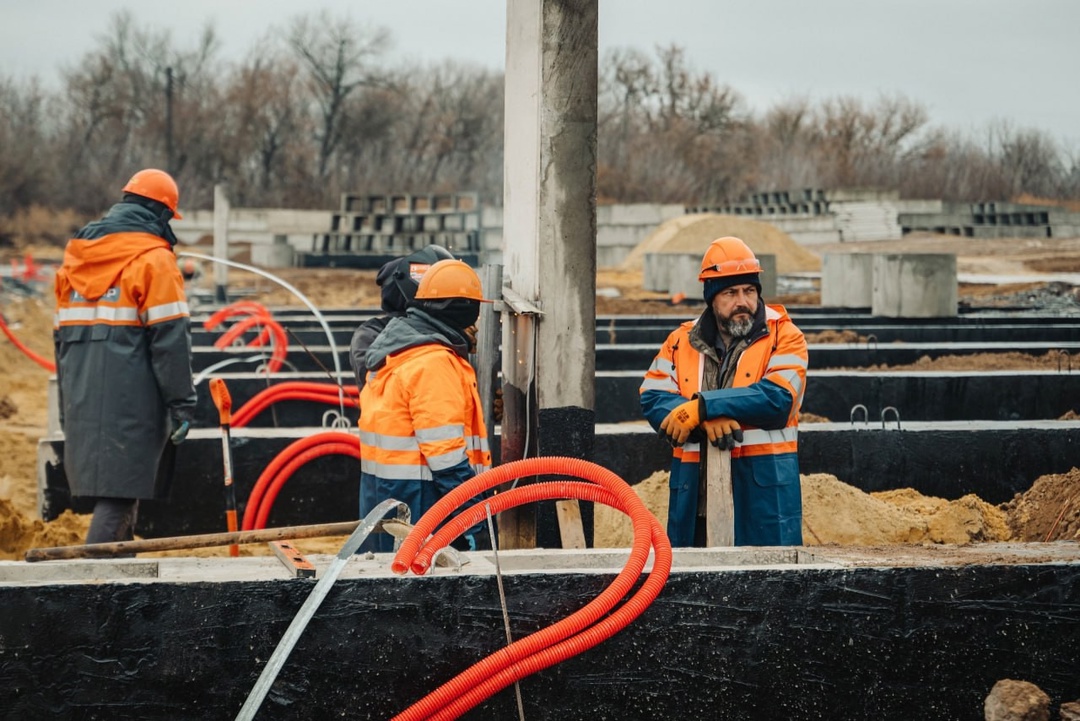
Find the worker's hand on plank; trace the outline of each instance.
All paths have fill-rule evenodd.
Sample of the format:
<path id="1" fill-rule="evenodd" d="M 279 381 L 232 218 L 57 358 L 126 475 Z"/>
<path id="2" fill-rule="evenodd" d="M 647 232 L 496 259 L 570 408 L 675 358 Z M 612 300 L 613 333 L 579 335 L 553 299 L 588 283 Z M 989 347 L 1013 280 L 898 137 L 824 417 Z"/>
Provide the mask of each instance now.
<path id="1" fill-rule="evenodd" d="M 732 450 L 735 446 L 735 442 L 743 442 L 743 433 L 739 422 L 731 418 L 725 417 L 705 420 L 702 424 L 710 443 L 722 450 Z"/>

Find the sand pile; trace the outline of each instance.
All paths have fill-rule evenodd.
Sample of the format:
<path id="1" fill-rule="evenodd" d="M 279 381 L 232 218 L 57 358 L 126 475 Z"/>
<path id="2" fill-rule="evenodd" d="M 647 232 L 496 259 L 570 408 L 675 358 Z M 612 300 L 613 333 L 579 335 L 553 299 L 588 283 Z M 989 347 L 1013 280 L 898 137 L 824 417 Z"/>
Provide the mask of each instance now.
<path id="1" fill-rule="evenodd" d="M 777 272 L 783 274 L 788 273 L 821 270 L 821 260 L 817 255 L 794 241 L 790 236 L 770 224 L 736 216 L 712 214 L 691 214 L 670 219 L 659 226 L 630 252 L 618 269 L 625 271 L 642 271 L 645 255 L 649 253 L 672 252 L 703 254 L 712 240 L 725 236 L 735 236 L 741 238 L 757 254 L 776 256 Z"/>
<path id="2" fill-rule="evenodd" d="M 953 501 L 925 496 L 911 489 L 904 489 L 868 494 L 847 484 L 828 474 L 808 474 L 802 476 L 805 545 L 956 544 L 1017 540 L 1042 541 L 1071 492 L 1074 499 L 1050 540 L 1077 538 L 1080 528 L 1080 484 L 1080 468 L 1067 474 L 1041 477 L 1029 491 L 1006 504 L 996 507 L 971 494 Z M 626 515 L 598 505 L 595 512 L 595 546 L 600 547 L 626 547 L 632 544 L 632 529 Z M 633 488 L 664 526 L 667 521 L 668 471 L 661 471 L 636 484 Z"/>

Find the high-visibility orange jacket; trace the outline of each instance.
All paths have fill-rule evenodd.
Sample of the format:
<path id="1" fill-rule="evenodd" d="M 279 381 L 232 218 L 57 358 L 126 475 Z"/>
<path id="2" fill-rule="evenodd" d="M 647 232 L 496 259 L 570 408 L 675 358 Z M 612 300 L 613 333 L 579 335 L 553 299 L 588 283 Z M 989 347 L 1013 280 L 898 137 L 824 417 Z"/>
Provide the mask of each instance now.
<path id="1" fill-rule="evenodd" d="M 728 417 L 740 422 L 744 438 L 731 453 L 736 545 L 801 545 L 801 493 L 797 454 L 797 429 L 808 361 L 806 339 L 782 307 L 761 304 L 750 337 L 727 352 L 715 348 L 718 330 L 710 307 L 697 320 L 684 323 L 669 335 L 646 374 L 640 390 L 643 413 L 655 429 L 677 405 L 698 394 L 705 400 L 702 419 Z M 703 470 L 704 432 L 700 431 L 682 446 L 674 448 L 670 479 L 668 535 L 676 546 L 693 546 L 698 513 L 699 487 Z"/>
<path id="2" fill-rule="evenodd" d="M 367 381 L 360 394 L 361 514 L 366 512 L 390 496 L 408 504 L 414 521 L 454 487 L 492 466 L 475 373 L 468 361 L 464 339 L 450 327 L 418 309 L 410 308 L 404 317 L 394 318 L 373 342 L 366 357 Z"/>
<path id="3" fill-rule="evenodd" d="M 128 498 L 161 498 L 167 495 L 171 472 L 170 417 L 191 420 L 197 398 L 192 384 L 189 315 L 181 276 L 170 241 L 167 223 L 146 208 L 132 202 L 115 205 L 104 218 L 86 225 L 68 244 L 55 283 L 56 307 L 54 330 L 65 470 L 73 496 Z"/>

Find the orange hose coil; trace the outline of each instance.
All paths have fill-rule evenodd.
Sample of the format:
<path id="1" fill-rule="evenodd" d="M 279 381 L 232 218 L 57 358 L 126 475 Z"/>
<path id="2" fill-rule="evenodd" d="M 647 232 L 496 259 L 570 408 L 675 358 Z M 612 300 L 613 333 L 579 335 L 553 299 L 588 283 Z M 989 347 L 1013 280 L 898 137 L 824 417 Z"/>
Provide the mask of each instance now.
<path id="1" fill-rule="evenodd" d="M 214 312 L 203 324 L 205 329 L 211 330 L 226 320 L 237 315 L 244 315 L 248 316 L 233 326 L 214 342 L 214 347 L 223 348 L 231 344 L 252 326 L 258 324 L 265 326 L 257 338 L 247 344 L 253 347 L 262 347 L 268 338 L 272 340 L 272 349 L 271 358 L 267 366 L 268 372 L 273 373 L 281 369 L 288 352 L 287 337 L 284 328 L 274 320 L 270 312 L 265 306 L 253 301 L 238 301 Z"/>
<path id="2" fill-rule="evenodd" d="M 305 381 L 288 381 L 273 385 L 260 391 L 233 413 L 232 426 L 237 428 L 245 426 L 260 413 L 275 402 L 283 400 L 305 400 L 335 405 L 339 404 L 338 385 Z M 342 387 L 345 395 L 345 405 L 357 408 L 359 391 L 355 385 Z"/>
<path id="3" fill-rule="evenodd" d="M 550 457 L 515 461 L 480 474 L 445 496 L 420 519 L 395 556 L 391 569 L 400 574 L 410 569 L 419 575 L 426 571 L 435 552 L 463 530 L 483 518 L 489 504 L 493 513 L 534 501 L 570 497 L 608 504 L 627 512 L 633 522 L 634 540 L 626 567 L 599 596 L 577 612 L 492 654 L 453 678 L 394 718 L 402 720 L 455 718 L 517 680 L 591 648 L 629 624 L 658 596 L 670 572 L 672 553 L 668 538 L 656 519 L 627 484 L 610 471 L 587 461 L 572 458 Z M 583 478 L 593 483 L 567 482 L 533 484 L 513 489 L 470 507 L 429 538 L 433 530 L 458 506 L 479 493 L 516 478 L 555 473 Z M 637 592 L 616 611 L 603 618 L 635 585 L 653 548 L 655 553 L 653 570 Z"/>
<path id="4" fill-rule="evenodd" d="M 297 440 L 284 449 L 266 466 L 249 495 L 244 512 L 241 530 L 253 530 L 267 489 L 274 483 L 278 476 L 292 460 L 309 449 L 324 444 L 339 444 L 356 449 L 356 457 L 359 457 L 359 440 L 356 436 L 340 431 L 327 431 Z"/>
<path id="5" fill-rule="evenodd" d="M 298 469 L 314 459 L 328 455 L 341 454 L 360 459 L 360 451 L 358 441 L 352 444 L 329 442 L 324 442 L 293 456 L 289 460 L 276 475 L 263 494 L 257 510 L 254 525 L 255 530 L 265 528 L 274 503 L 280 491 L 285 484 Z"/>

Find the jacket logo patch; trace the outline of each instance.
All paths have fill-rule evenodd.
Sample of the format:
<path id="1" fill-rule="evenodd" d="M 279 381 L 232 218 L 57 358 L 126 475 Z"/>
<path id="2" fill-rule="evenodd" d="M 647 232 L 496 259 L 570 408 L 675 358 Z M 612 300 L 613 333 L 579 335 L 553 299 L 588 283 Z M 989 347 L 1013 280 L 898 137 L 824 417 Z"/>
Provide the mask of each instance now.
<path id="1" fill-rule="evenodd" d="M 119 287 L 112 287 L 103 295 L 97 301 L 108 301 L 110 302 L 119 300 L 120 296 L 120 291 Z M 78 302 L 82 303 L 89 302 L 79 291 L 72 290 L 70 294 L 70 302 Z"/>

